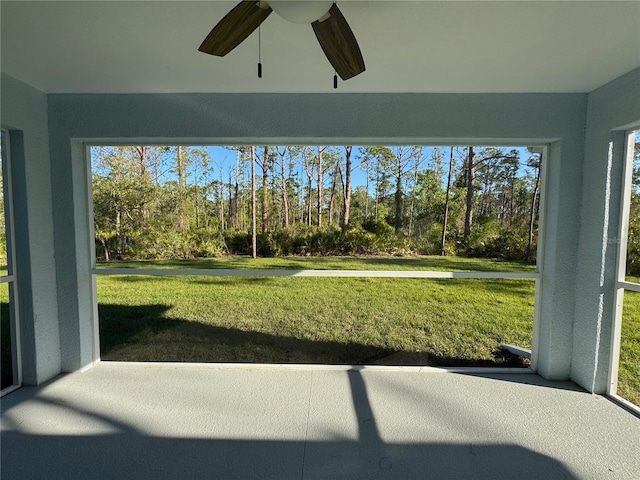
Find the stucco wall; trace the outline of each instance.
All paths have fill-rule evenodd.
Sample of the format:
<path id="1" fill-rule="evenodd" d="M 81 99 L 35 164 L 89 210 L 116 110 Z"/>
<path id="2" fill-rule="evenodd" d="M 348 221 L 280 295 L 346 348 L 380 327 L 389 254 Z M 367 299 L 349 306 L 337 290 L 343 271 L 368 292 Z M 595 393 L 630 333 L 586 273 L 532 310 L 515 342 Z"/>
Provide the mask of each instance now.
<path id="1" fill-rule="evenodd" d="M 536 335 L 539 340 L 537 364 L 540 373 L 549 378 L 566 379 L 570 376 L 573 332 L 579 215 L 582 187 L 582 166 L 587 95 L 583 94 L 298 94 L 169 94 L 165 95 L 49 95 L 49 118 L 54 188 L 54 209 L 58 291 L 61 331 L 65 332 L 63 369 L 78 369 L 92 360 L 92 322 L 88 246 L 92 240 L 86 224 L 87 199 L 84 182 L 86 171 L 81 145 L 83 140 L 109 142 L 126 139 L 148 142 L 159 141 L 205 143 L 279 142 L 304 143 L 426 143 L 447 144 L 461 140 L 476 144 L 511 144 L 546 143 L 551 145 L 548 169 L 546 225 L 544 239 L 547 250 L 543 263 L 542 318 Z"/>
<path id="2" fill-rule="evenodd" d="M 640 129 L 640 69 L 637 69 L 588 94 L 588 100 L 582 201 L 580 229 L 579 260 L 576 281 L 576 305 L 571 378 L 584 387 L 599 393 L 606 391 L 609 365 L 611 358 L 611 335 L 614 318 L 614 293 L 616 261 L 620 215 L 620 200 L 624 163 L 624 131 L 632 126 Z M 613 149 L 609 154 L 609 142 L 613 142 Z"/>
<path id="3" fill-rule="evenodd" d="M 16 271 L 18 280 L 23 364 L 23 380 L 25 384 L 35 384 L 43 382 L 59 373 L 61 367 L 53 240 L 52 196 L 51 187 L 47 109 L 47 98 L 45 94 L 6 75 L 1 75 L 1 118 L 2 127 L 10 130 L 11 142 L 17 266 Z"/>

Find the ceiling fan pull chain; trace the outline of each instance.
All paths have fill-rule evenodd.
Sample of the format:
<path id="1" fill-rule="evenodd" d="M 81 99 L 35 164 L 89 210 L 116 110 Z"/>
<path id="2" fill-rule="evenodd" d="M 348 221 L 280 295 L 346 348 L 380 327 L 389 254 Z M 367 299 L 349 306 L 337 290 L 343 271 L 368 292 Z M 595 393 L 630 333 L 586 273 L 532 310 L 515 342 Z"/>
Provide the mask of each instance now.
<path id="1" fill-rule="evenodd" d="M 262 72 L 261 53 L 261 29 L 259 25 L 258 30 L 258 78 L 262 78 Z"/>
<path id="2" fill-rule="evenodd" d="M 338 87 L 338 81 L 337 72 L 334 71 L 333 84 L 334 89 L 337 89 Z"/>

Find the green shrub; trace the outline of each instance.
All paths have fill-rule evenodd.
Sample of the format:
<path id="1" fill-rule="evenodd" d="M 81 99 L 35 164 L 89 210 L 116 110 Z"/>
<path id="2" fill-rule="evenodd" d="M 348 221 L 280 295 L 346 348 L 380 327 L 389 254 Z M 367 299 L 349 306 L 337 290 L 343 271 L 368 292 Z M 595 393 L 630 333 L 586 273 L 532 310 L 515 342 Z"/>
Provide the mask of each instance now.
<path id="1" fill-rule="evenodd" d="M 223 232 L 223 237 L 230 254 L 241 255 L 251 255 L 251 235 L 249 232 L 234 230 L 236 229 L 228 229 Z"/>
<path id="2" fill-rule="evenodd" d="M 374 219 L 367 219 L 362 224 L 362 228 L 367 231 L 379 236 L 391 235 L 395 233 L 395 228 L 385 221 Z"/>
<path id="3" fill-rule="evenodd" d="M 514 228 L 502 228 L 497 221 L 492 219 L 492 220 L 474 224 L 468 245 L 466 247 L 466 255 L 472 257 L 479 257 L 498 258 L 508 260 L 527 260 L 528 231 L 524 229 Z M 535 251 L 535 244 L 533 247 Z"/>
<path id="4" fill-rule="evenodd" d="M 626 273 L 629 275 L 640 276 L 640 213 L 636 214 L 630 215 L 629 224 L 627 244 Z"/>

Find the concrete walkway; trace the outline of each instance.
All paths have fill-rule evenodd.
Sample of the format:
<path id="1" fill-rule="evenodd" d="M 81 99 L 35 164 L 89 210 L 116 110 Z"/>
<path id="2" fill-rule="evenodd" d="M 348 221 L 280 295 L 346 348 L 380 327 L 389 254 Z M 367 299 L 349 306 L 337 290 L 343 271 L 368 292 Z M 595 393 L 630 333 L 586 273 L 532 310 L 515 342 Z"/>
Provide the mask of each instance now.
<path id="1" fill-rule="evenodd" d="M 144 365 L 102 363 L 86 372 L 63 376 L 42 387 L 24 387 L 2 399 L 1 478 L 6 480 L 67 479 L 283 479 L 640 479 L 640 420 L 605 398 L 585 393 L 570 382 L 548 382 L 533 374 L 461 374 L 414 370 L 341 370 L 337 369 Z"/>

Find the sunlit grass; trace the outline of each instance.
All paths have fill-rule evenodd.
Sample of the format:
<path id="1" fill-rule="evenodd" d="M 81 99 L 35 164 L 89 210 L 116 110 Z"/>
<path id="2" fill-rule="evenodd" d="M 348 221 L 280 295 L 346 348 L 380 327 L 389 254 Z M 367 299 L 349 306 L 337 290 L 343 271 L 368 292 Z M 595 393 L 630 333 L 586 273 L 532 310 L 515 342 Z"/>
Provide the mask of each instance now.
<path id="1" fill-rule="evenodd" d="M 535 265 L 523 262 L 474 258 L 431 256 L 397 257 L 368 256 L 352 257 L 340 257 L 336 256 L 318 257 L 314 256 L 306 257 L 285 257 L 252 259 L 248 257 L 234 256 L 206 259 L 180 260 L 126 261 L 98 262 L 98 268 L 202 269 L 306 269 L 329 270 L 419 270 L 442 271 L 485 271 L 528 272 L 535 271 Z"/>
<path id="2" fill-rule="evenodd" d="M 9 284 L 0 284 L 0 347 L 1 351 L 0 376 L 0 388 L 3 389 L 13 384 L 13 360 L 11 340 L 11 331 L 9 307 Z"/>
<path id="3" fill-rule="evenodd" d="M 98 276 L 103 359 L 207 362 L 314 363 L 344 364 L 383 363 L 446 365 L 522 365 L 518 359 L 503 355 L 499 345 L 509 342 L 530 349 L 533 317 L 534 280 L 451 280 L 352 278 L 193 277 Z M 514 271 L 533 268 L 514 262 L 494 262 L 485 260 L 432 257 L 400 258 L 362 257 L 327 258 L 320 257 L 253 260 L 237 258 L 179 262 L 124 262 L 129 267 L 169 268 L 176 264 L 184 268 L 260 268 L 444 270 L 471 271 Z"/>
<path id="4" fill-rule="evenodd" d="M 624 296 L 623 313 L 621 335 L 617 394 L 635 404 L 640 406 L 640 293 L 628 291 L 625 291 Z"/>

